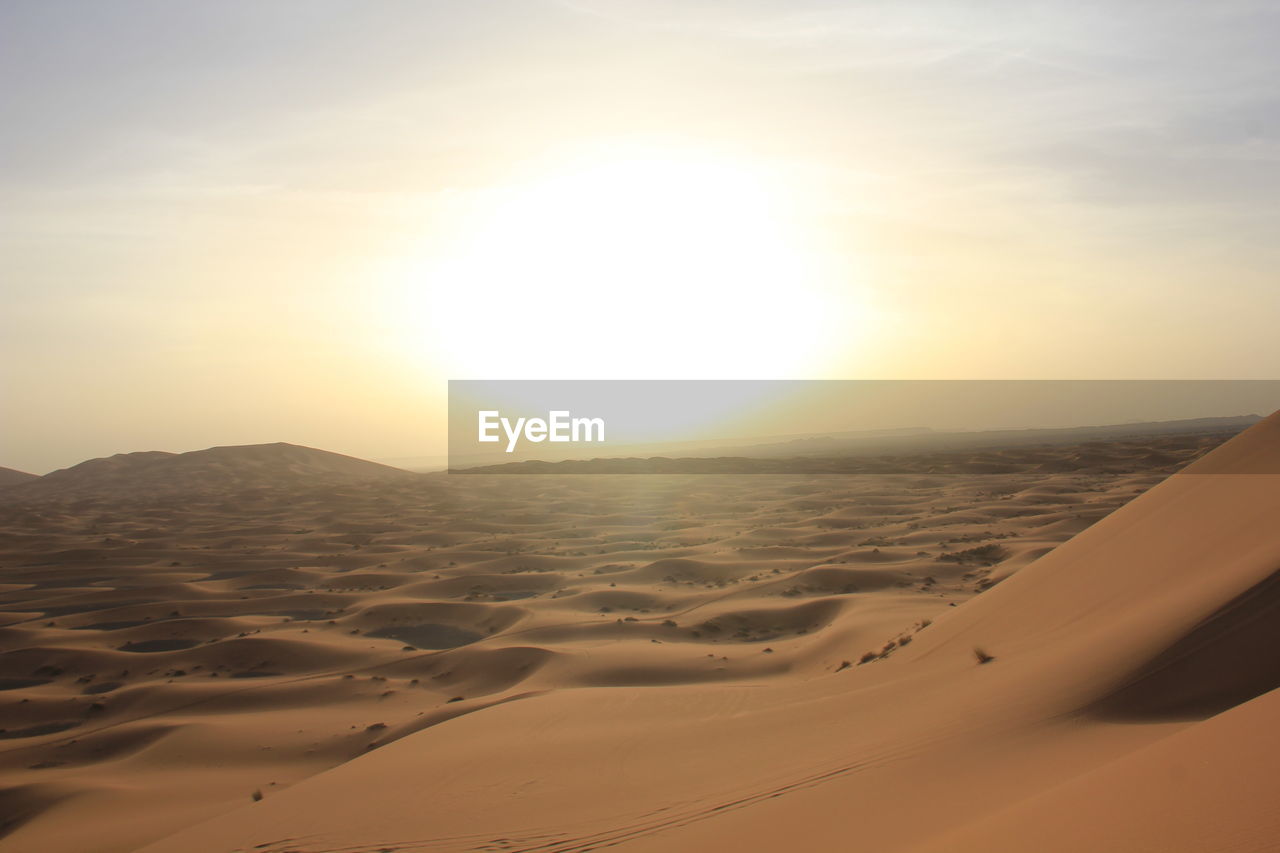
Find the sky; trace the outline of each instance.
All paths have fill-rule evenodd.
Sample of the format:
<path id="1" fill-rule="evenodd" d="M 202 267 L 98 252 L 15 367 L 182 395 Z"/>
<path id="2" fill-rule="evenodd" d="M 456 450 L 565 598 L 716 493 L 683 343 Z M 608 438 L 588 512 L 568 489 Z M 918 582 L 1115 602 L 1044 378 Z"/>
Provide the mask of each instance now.
<path id="1" fill-rule="evenodd" d="M 1280 208 L 1280 7 L 1268 2 L 812 2 L 808 0 L 486 0 L 482 2 L 9 0 L 0 6 L 0 464 L 38 473 L 116 452 L 286 440 L 376 459 L 443 453 L 445 380 L 534 378 L 897 379 L 1276 378 Z"/>

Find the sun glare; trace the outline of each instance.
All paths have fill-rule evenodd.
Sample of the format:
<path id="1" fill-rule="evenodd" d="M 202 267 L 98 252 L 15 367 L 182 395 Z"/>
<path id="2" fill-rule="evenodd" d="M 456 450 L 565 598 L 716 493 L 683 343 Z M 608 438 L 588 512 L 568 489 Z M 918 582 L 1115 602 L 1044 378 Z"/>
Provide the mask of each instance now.
<path id="1" fill-rule="evenodd" d="M 402 275 L 394 311 L 422 357 L 449 370 L 452 378 L 792 378 L 812 376 L 852 329 L 835 327 L 850 316 L 851 283 L 840 282 L 805 238 L 796 194 L 767 171 L 719 158 L 646 151 L 575 158 L 574 166 L 477 194 L 457 218 L 451 238 L 413 261 Z"/>

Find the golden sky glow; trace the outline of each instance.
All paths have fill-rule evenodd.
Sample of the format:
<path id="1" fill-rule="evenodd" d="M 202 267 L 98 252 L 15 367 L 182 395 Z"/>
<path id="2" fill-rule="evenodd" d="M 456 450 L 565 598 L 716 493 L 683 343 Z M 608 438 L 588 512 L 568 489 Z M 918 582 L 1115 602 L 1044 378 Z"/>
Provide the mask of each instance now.
<path id="1" fill-rule="evenodd" d="M 1276 106 L 1275 4 L 840 2 L 575 0 L 571 2 L 72 2 L 8 2 L 0 12 L 0 93 L 3 97 L 0 360 L 6 413 L 0 464 L 41 471 L 112 452 L 287 440 L 381 459 L 442 453 L 445 378 L 1272 378 L 1280 288 L 1275 287 L 1280 110 Z"/>

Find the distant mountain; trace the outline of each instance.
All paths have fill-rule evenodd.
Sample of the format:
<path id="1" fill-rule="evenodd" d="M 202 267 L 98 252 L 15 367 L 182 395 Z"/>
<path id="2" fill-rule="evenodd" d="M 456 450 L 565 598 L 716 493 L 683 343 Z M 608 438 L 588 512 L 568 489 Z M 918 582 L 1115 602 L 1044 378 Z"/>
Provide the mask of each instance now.
<path id="1" fill-rule="evenodd" d="M 8 468 L 0 467 L 0 488 L 4 488 L 39 479 L 37 475 L 32 474 Z"/>
<path id="2" fill-rule="evenodd" d="M 799 445 L 793 442 L 736 448 L 732 455 L 613 457 L 555 461 L 529 460 L 494 465 L 453 467 L 455 473 L 537 474 L 548 473 L 575 474 L 659 473 L 676 474 L 846 474 L 1067 472 L 1096 473 L 1174 469 L 1261 420 L 1257 415 L 1054 429 L 1003 430 L 948 433 L 918 432 L 849 439 L 821 438 Z"/>
<path id="3" fill-rule="evenodd" d="M 186 494 L 331 483 L 335 484 L 409 478 L 415 475 L 397 468 L 326 451 L 285 443 L 218 447 L 178 454 L 159 451 L 134 452 L 90 460 L 5 489 L 4 498 L 74 498 L 96 496 L 144 497 L 150 495 Z"/>

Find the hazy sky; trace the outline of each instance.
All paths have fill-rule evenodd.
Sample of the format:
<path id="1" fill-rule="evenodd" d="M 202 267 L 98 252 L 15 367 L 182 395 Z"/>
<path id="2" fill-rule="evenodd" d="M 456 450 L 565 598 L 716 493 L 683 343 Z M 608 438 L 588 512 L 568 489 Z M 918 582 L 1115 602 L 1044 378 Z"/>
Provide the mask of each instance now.
<path id="1" fill-rule="evenodd" d="M 442 452 L 445 378 L 1275 378 L 1280 184 L 1280 6 L 1267 2 L 728 2 L 611 0 L 442 2 L 9 0 L 0 5 L 0 289 L 0 464 L 40 472 L 111 452 L 286 440 L 380 459 Z"/>

